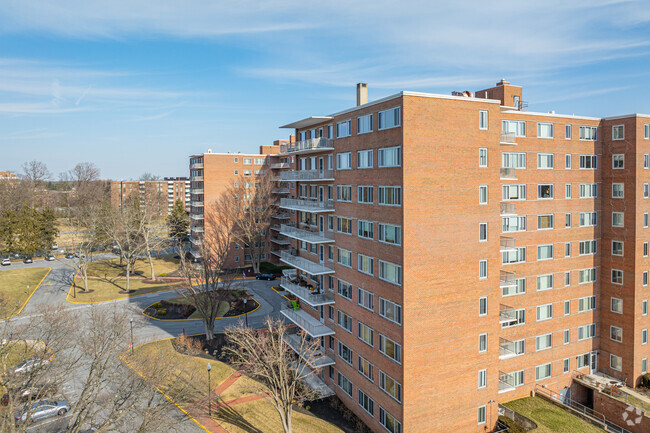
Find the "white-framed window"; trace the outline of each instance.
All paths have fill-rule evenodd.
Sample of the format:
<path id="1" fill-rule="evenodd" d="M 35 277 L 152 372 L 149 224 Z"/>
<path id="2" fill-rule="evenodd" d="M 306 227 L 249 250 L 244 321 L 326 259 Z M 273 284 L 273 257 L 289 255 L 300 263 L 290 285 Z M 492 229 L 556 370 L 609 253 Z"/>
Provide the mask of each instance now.
<path id="1" fill-rule="evenodd" d="M 507 286 L 502 288 L 502 297 L 512 296 L 526 293 L 526 278 L 520 278 L 515 280 L 516 284 L 513 286 Z"/>
<path id="2" fill-rule="evenodd" d="M 643 271 L 642 278 L 642 284 L 643 286 L 647 286 L 648 284 L 648 271 Z"/>
<path id="3" fill-rule="evenodd" d="M 591 295 L 593 296 L 590 296 L 579 298 L 578 303 L 578 312 L 580 313 L 588 311 L 591 311 L 596 309 L 596 296 Z"/>
<path id="4" fill-rule="evenodd" d="M 478 345 L 479 349 L 479 353 L 483 353 L 487 351 L 487 333 L 483 333 L 479 335 L 479 343 Z"/>
<path id="5" fill-rule="evenodd" d="M 537 125 L 537 134 L 538 138 L 554 138 L 553 123 L 550 123 L 538 122 Z"/>
<path id="6" fill-rule="evenodd" d="M 479 129 L 482 130 L 487 130 L 488 128 L 488 111 L 486 110 L 480 110 L 479 113 Z"/>
<path id="7" fill-rule="evenodd" d="M 597 196 L 597 184 L 595 183 L 582 183 L 584 184 L 580 184 L 580 198 L 596 198 Z"/>
<path id="8" fill-rule="evenodd" d="M 565 358 L 564 360 L 563 358 L 563 373 L 568 373 L 570 370 L 570 360 L 569 358 Z"/>
<path id="9" fill-rule="evenodd" d="M 353 226 L 353 221 L 351 218 L 341 217 L 337 217 L 337 232 L 349 235 L 352 235 L 353 231 L 352 224 Z"/>
<path id="10" fill-rule="evenodd" d="M 361 116 L 357 118 L 357 134 L 362 134 L 374 131 L 373 130 L 373 115 L 368 113 L 367 115 Z"/>
<path id="11" fill-rule="evenodd" d="M 519 309 L 515 310 L 515 312 L 516 320 L 511 322 L 503 323 L 501 328 L 505 328 L 517 326 L 525 324 L 525 320 L 526 312 L 525 308 L 521 308 L 523 309 Z"/>
<path id="12" fill-rule="evenodd" d="M 344 329 L 351 333 L 353 332 L 352 317 L 340 310 L 337 310 L 337 324 Z"/>
<path id="13" fill-rule="evenodd" d="M 337 138 L 348 137 L 351 135 L 351 120 L 345 120 L 347 121 L 338 122 L 336 125 L 336 134 Z"/>
<path id="14" fill-rule="evenodd" d="M 642 303 L 642 314 L 643 316 L 647 316 L 648 314 L 648 302 L 647 300 L 643 300 Z"/>
<path id="15" fill-rule="evenodd" d="M 401 107 L 395 107 L 390 109 L 378 112 L 378 130 L 387 129 L 397 127 L 401 125 Z"/>
<path id="16" fill-rule="evenodd" d="M 641 361 L 641 373 L 643 374 L 647 373 L 647 358 L 643 358 Z M 647 124 L 646 126 L 648 126 Z"/>
<path id="17" fill-rule="evenodd" d="M 502 120 L 502 133 L 514 133 L 516 137 L 526 137 L 526 121 Z"/>
<path id="18" fill-rule="evenodd" d="M 345 362 L 351 365 L 353 364 L 353 353 L 351 349 L 346 345 L 339 341 L 338 344 L 338 354 L 339 358 L 343 359 Z"/>
<path id="19" fill-rule="evenodd" d="M 479 167 L 488 167 L 488 152 L 487 148 L 479 148 Z"/>
<path id="20" fill-rule="evenodd" d="M 366 394 L 360 389 L 358 389 L 358 402 L 361 407 L 369 414 L 374 417 L 374 400 L 373 400 Z"/>
<path id="21" fill-rule="evenodd" d="M 624 184 L 622 183 L 612 183 L 612 198 L 624 198 Z"/>
<path id="22" fill-rule="evenodd" d="M 572 220 L 571 213 L 566 213 L 565 216 L 565 228 L 570 228 L 572 224 Z"/>
<path id="23" fill-rule="evenodd" d="M 578 327 L 578 341 L 582 341 L 586 339 L 595 338 L 596 334 L 596 325 L 597 324 L 593 323 L 591 324 L 583 325 Z"/>
<path id="24" fill-rule="evenodd" d="M 537 319 L 538 323 L 540 321 L 549 320 L 553 318 L 553 304 L 544 304 L 546 305 L 541 305 L 536 307 L 537 315 Z"/>
<path id="25" fill-rule="evenodd" d="M 537 221 L 538 225 L 537 229 L 539 230 L 552 229 L 554 228 L 554 215 L 552 214 L 548 214 L 544 215 L 538 215 Z"/>
<path id="26" fill-rule="evenodd" d="M 395 361 L 401 364 L 401 345 L 391 339 L 380 333 L 379 336 L 378 346 L 378 350 L 383 354 Z"/>
<path id="27" fill-rule="evenodd" d="M 367 204 L 372 204 L 374 199 L 373 191 L 374 193 L 374 186 L 360 185 L 357 188 L 357 199 L 358 203 Z"/>
<path id="28" fill-rule="evenodd" d="M 580 155 L 580 164 L 579 168 L 582 169 L 597 169 L 597 155 Z"/>
<path id="29" fill-rule="evenodd" d="M 565 245 L 565 254 L 564 252 L 565 257 L 570 257 L 571 255 L 571 244 L 570 242 L 566 242 Z"/>
<path id="30" fill-rule="evenodd" d="M 480 297 L 479 300 L 479 316 L 484 316 L 488 314 L 488 298 L 486 297 Z"/>
<path id="31" fill-rule="evenodd" d="M 642 345 L 648 344 L 647 343 L 647 329 L 642 329 Z"/>
<path id="32" fill-rule="evenodd" d="M 622 212 L 612 212 L 612 227 L 624 227 L 624 213 Z"/>
<path id="33" fill-rule="evenodd" d="M 526 231 L 526 215 L 521 215 L 523 216 L 502 217 L 502 230 L 505 234 L 505 232 L 515 232 Z"/>
<path id="34" fill-rule="evenodd" d="M 374 330 L 370 327 L 366 325 L 361 322 L 358 322 L 358 338 L 370 346 L 374 346 Z"/>
<path id="35" fill-rule="evenodd" d="M 564 276 L 565 274 L 565 287 L 570 286 L 571 282 L 571 271 L 565 271 Z"/>
<path id="36" fill-rule="evenodd" d="M 391 433 L 402 433 L 401 423 L 392 415 L 383 408 L 384 407 L 379 406 L 378 417 L 379 422 L 385 429 Z"/>
<path id="37" fill-rule="evenodd" d="M 645 153 L 643 157 L 643 168 L 645 169 L 649 169 L 650 167 L 650 154 Z"/>
<path id="38" fill-rule="evenodd" d="M 481 389 L 486 388 L 487 384 L 487 369 L 483 369 L 478 371 L 478 389 Z"/>
<path id="39" fill-rule="evenodd" d="M 537 259 L 538 261 L 545 260 L 549 260 L 553 259 L 553 244 L 548 244 L 546 245 L 538 245 L 537 250 Z"/>
<path id="40" fill-rule="evenodd" d="M 583 269 L 579 270 L 579 284 L 581 284 L 592 283 L 596 281 L 596 268 L 586 268 L 588 269 Z"/>
<path id="41" fill-rule="evenodd" d="M 392 225 L 383 223 L 378 223 L 378 240 L 381 242 L 394 245 L 401 245 L 401 226 Z"/>
<path id="42" fill-rule="evenodd" d="M 617 342 L 622 343 L 623 336 L 623 332 L 622 328 L 615 326 L 611 325 L 610 328 L 610 340 Z"/>
<path id="43" fill-rule="evenodd" d="M 478 407 L 478 415 L 477 419 L 478 421 L 478 425 L 481 425 L 486 423 L 486 407 L 485 405 Z"/>
<path id="44" fill-rule="evenodd" d="M 649 222 L 649 215 L 648 213 L 644 213 L 643 216 L 643 226 L 644 228 L 648 228 Z"/>
<path id="45" fill-rule="evenodd" d="M 538 194 L 538 199 L 553 199 L 554 195 L 554 185 L 552 184 L 539 184 L 537 188 Z"/>
<path id="46" fill-rule="evenodd" d="M 554 156 L 553 154 L 543 153 L 538 153 L 538 158 L 537 159 L 538 165 L 537 169 L 553 169 L 554 167 Z"/>
<path id="47" fill-rule="evenodd" d="M 572 163 L 571 165 L 572 159 L 572 155 L 570 154 L 565 154 L 565 169 L 571 169 Z"/>
<path id="48" fill-rule="evenodd" d="M 610 354 L 610 368 L 617 371 L 622 371 L 622 358 L 619 356 L 612 354 Z"/>
<path id="49" fill-rule="evenodd" d="M 401 186 L 378 186 L 378 204 L 388 206 L 401 206 Z"/>
<path id="50" fill-rule="evenodd" d="M 358 253 L 358 271 L 370 275 L 374 275 L 374 258 Z"/>
<path id="51" fill-rule="evenodd" d="M 624 169 L 624 154 L 616 154 L 612 155 L 612 168 L 615 169 Z"/>
<path id="52" fill-rule="evenodd" d="M 622 314 L 623 312 L 623 300 L 619 298 L 613 297 L 611 297 L 610 302 L 610 311 L 618 314 Z"/>
<path id="53" fill-rule="evenodd" d="M 644 124 L 644 139 L 650 139 L 650 124 Z"/>
<path id="54" fill-rule="evenodd" d="M 352 161 L 351 152 L 346 152 L 344 153 L 339 153 L 336 155 L 337 163 L 337 170 L 345 170 L 352 169 Z"/>
<path id="55" fill-rule="evenodd" d="M 612 284 L 622 285 L 623 283 L 623 270 L 613 269 L 611 271 L 611 280 Z"/>
<path id="56" fill-rule="evenodd" d="M 571 184 L 565 184 L 565 197 L 566 199 L 570 199 L 572 194 L 571 193 Z"/>
<path id="57" fill-rule="evenodd" d="M 502 152 L 502 168 L 526 169 L 526 152 Z"/>
<path id="58" fill-rule="evenodd" d="M 536 337 L 536 351 L 540 351 L 548 349 L 552 347 L 552 335 L 551 333 L 539 336 Z"/>
<path id="59" fill-rule="evenodd" d="M 623 256 L 623 251 L 624 243 L 621 241 L 612 240 L 611 253 L 612 255 L 617 256 Z"/>
<path id="60" fill-rule="evenodd" d="M 526 247 L 518 247 L 513 250 L 505 251 L 502 252 L 502 264 L 509 264 L 522 263 L 526 262 Z"/>
<path id="61" fill-rule="evenodd" d="M 502 186 L 502 200 L 507 201 L 526 200 L 526 184 L 506 184 Z"/>
<path id="62" fill-rule="evenodd" d="M 337 263 L 347 267 L 352 267 L 352 252 L 348 250 L 340 248 L 337 248 Z"/>
<path id="63" fill-rule="evenodd" d="M 371 221 L 359 220 L 357 221 L 358 233 L 358 237 L 368 239 L 374 239 L 374 223 Z"/>
<path id="64" fill-rule="evenodd" d="M 392 284 L 401 285 L 401 266 L 388 262 L 379 259 L 379 279 L 392 283 Z"/>
<path id="65" fill-rule="evenodd" d="M 572 129 L 570 124 L 566 124 L 565 127 L 565 138 L 566 140 L 570 140 L 572 136 Z"/>
<path id="66" fill-rule="evenodd" d="M 379 305 L 378 314 L 382 317 L 394 323 L 401 325 L 401 317 L 402 309 L 401 305 L 381 297 L 379 297 Z"/>
<path id="67" fill-rule="evenodd" d="M 597 212 L 593 211 L 595 212 L 580 212 L 579 217 L 579 223 L 580 227 L 592 226 L 596 226 L 597 224 Z"/>
<path id="68" fill-rule="evenodd" d="M 374 311 L 374 294 L 371 292 L 361 288 L 358 288 L 358 305 L 362 306 L 362 307 L 371 311 Z"/>
<path id="69" fill-rule="evenodd" d="M 483 205 L 488 203 L 488 186 L 486 185 L 480 185 L 479 188 L 479 204 Z"/>
<path id="70" fill-rule="evenodd" d="M 488 233 L 487 228 L 488 230 L 488 223 L 486 222 L 481 222 L 483 223 L 479 223 L 479 242 L 486 242 L 487 240 Z"/>
<path id="71" fill-rule="evenodd" d="M 357 151 L 357 168 L 362 169 L 373 168 L 373 149 L 367 150 Z"/>
<path id="72" fill-rule="evenodd" d="M 378 149 L 378 168 L 393 167 L 397 167 L 401 166 L 401 146 L 396 146 L 394 147 L 382 148 Z"/>
<path id="73" fill-rule="evenodd" d="M 597 139 L 597 127 L 589 126 L 580 126 L 579 129 L 579 139 L 582 140 L 591 140 L 593 141 Z"/>
<path id="74" fill-rule="evenodd" d="M 337 383 L 339 387 L 339 388 L 343 390 L 348 396 L 352 397 L 353 384 L 343 375 L 339 372 L 338 373 Z"/>
<path id="75" fill-rule="evenodd" d="M 624 125 L 613 125 L 612 128 L 612 140 L 623 140 L 625 137 L 624 129 Z"/>
<path id="76" fill-rule="evenodd" d="M 551 377 L 551 363 L 547 363 L 536 367 L 535 370 L 535 380 L 537 381 L 545 379 Z"/>
<path id="77" fill-rule="evenodd" d="M 487 259 L 485 259 L 479 261 L 479 279 L 486 279 L 487 277 L 488 268 Z"/>

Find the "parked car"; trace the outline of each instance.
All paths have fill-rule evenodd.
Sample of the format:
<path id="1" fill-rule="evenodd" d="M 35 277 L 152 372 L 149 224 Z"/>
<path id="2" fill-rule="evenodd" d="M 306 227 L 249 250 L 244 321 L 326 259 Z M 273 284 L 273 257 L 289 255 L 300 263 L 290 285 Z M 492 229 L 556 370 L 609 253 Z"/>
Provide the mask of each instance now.
<path id="1" fill-rule="evenodd" d="M 24 263 L 26 264 L 33 263 L 33 259 L 29 256 L 26 256 L 23 260 Z"/>
<path id="2" fill-rule="evenodd" d="M 53 244 L 51 249 L 53 250 L 57 250 L 58 248 L 58 243 L 55 243 Z"/>
<path id="3" fill-rule="evenodd" d="M 271 281 L 276 279 L 276 277 L 272 274 L 260 274 L 256 276 L 256 279 L 261 280 L 267 280 Z"/>
<path id="4" fill-rule="evenodd" d="M 3 258 L 1 262 L 2 267 L 3 266 L 7 266 L 11 265 L 11 262 L 9 258 Z"/>
<path id="5" fill-rule="evenodd" d="M 53 395 L 57 393 L 58 389 L 56 385 L 52 383 L 47 383 L 43 384 L 27 384 L 17 389 L 11 389 L 11 392 L 15 401 L 25 402 L 31 399 L 35 399 Z M 6 406 L 9 402 L 9 393 L 5 393 L 0 400 L 0 404 Z"/>
<path id="6" fill-rule="evenodd" d="M 15 422 L 19 423 L 27 421 L 28 412 L 30 415 L 30 421 L 32 422 L 52 417 L 57 415 L 62 416 L 72 407 L 65 401 L 45 400 L 41 400 L 32 404 L 31 407 L 27 406 L 21 411 L 14 414 Z"/>
<path id="7" fill-rule="evenodd" d="M 46 255 L 45 258 L 46 261 L 54 261 L 55 259 L 55 257 L 53 255 L 49 254 L 50 255 Z"/>
<path id="8" fill-rule="evenodd" d="M 25 374 L 33 370 L 35 367 L 46 364 L 50 361 L 44 360 L 39 357 L 33 357 L 27 359 L 19 364 L 9 369 L 7 373 L 14 374 Z"/>
<path id="9" fill-rule="evenodd" d="M 72 259 L 76 256 L 73 255 L 75 254 L 69 253 L 65 255 L 65 258 L 68 259 Z"/>

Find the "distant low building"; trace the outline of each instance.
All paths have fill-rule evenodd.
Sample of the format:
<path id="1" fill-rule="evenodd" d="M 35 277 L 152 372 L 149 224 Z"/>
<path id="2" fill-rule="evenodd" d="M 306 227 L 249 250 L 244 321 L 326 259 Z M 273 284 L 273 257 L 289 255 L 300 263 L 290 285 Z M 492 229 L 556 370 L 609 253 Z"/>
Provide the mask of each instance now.
<path id="1" fill-rule="evenodd" d="M 137 193 L 143 201 L 148 195 L 157 194 L 161 194 L 167 201 L 167 213 L 170 213 L 176 200 L 181 200 L 184 204 L 185 209 L 189 212 L 190 208 L 190 180 L 186 177 L 166 177 L 162 180 L 150 181 L 111 181 L 110 189 L 111 203 L 117 207 L 121 207 L 123 202 L 133 194 Z"/>
<path id="2" fill-rule="evenodd" d="M 0 180 L 18 180 L 19 178 L 16 173 L 11 172 L 7 171 L 0 171 Z"/>

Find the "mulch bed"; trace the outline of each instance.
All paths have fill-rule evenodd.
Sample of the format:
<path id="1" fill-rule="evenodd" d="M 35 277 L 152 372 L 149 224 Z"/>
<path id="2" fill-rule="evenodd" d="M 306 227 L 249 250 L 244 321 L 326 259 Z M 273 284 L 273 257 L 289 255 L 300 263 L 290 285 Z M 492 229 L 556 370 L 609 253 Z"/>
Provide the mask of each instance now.
<path id="1" fill-rule="evenodd" d="M 227 364 L 227 359 L 222 356 L 222 348 L 225 343 L 225 334 L 221 333 L 215 333 L 213 341 L 207 342 L 205 334 L 186 337 L 186 340 L 190 340 L 199 346 L 203 356 L 218 360 Z M 177 353 L 188 354 L 187 347 L 181 344 L 181 338 L 178 337 L 171 340 L 172 346 Z M 196 356 L 201 354 L 195 353 L 190 353 L 190 355 Z"/>
<path id="2" fill-rule="evenodd" d="M 160 307 L 153 307 L 154 303 L 144 310 L 144 314 L 152 317 L 161 318 L 167 320 L 184 320 L 190 317 L 197 309 L 192 305 L 171 302 L 166 300 L 160 301 Z M 257 308 L 259 304 L 254 300 L 249 300 L 245 305 L 241 298 L 230 300 L 230 310 L 222 317 L 231 317 L 240 315 L 245 313 L 249 313 Z M 167 313 L 163 315 L 158 315 L 158 310 L 167 308 Z"/>

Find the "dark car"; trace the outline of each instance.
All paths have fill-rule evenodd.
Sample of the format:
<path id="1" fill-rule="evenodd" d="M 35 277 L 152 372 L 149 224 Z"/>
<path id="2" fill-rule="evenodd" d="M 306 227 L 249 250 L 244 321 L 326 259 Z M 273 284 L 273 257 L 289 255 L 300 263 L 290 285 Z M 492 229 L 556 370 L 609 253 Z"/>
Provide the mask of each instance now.
<path id="1" fill-rule="evenodd" d="M 276 277 L 274 275 L 270 274 L 260 274 L 256 276 L 256 279 L 261 280 L 267 280 L 271 281 L 276 279 Z"/>
<path id="2" fill-rule="evenodd" d="M 26 264 L 33 263 L 33 259 L 30 257 L 28 256 L 24 258 L 23 261 Z"/>
<path id="3" fill-rule="evenodd" d="M 47 383 L 45 384 L 29 384 L 16 389 L 11 389 L 11 391 L 14 401 L 25 402 L 29 400 L 33 400 L 56 394 L 58 390 L 57 386 L 54 384 Z M 0 404 L 5 406 L 8 405 L 9 399 L 9 393 L 5 393 L 0 399 Z"/>
<path id="4" fill-rule="evenodd" d="M 72 259 L 76 256 L 73 255 L 75 254 L 69 253 L 65 255 L 65 258 L 68 259 Z"/>

